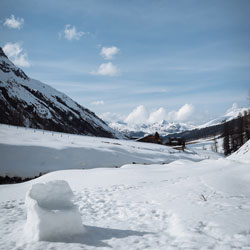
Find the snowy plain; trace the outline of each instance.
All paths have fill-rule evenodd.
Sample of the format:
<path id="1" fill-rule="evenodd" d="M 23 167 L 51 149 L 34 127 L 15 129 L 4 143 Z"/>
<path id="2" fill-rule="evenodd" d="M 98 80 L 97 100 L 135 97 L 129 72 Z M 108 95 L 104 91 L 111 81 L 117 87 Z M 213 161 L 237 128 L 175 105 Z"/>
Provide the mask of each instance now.
<path id="1" fill-rule="evenodd" d="M 200 161 L 208 156 L 201 156 L 194 151 L 184 152 L 184 153 L 165 146 L 155 144 L 141 143 L 133 141 L 112 139 L 98 137 L 82 136 L 46 131 L 42 130 L 25 128 L 6 125 L 0 125 L 0 155 L 1 161 L 0 176 L 7 176 L 32 177 L 37 176 L 41 173 L 45 173 L 57 170 L 70 169 L 84 169 L 106 167 L 119 167 L 125 164 L 132 163 L 143 163 L 147 164 L 158 163 L 168 163 L 178 159 L 190 159 Z"/>
<path id="2" fill-rule="evenodd" d="M 86 147 L 90 148 L 97 159 L 104 152 L 110 155 L 112 161 L 121 149 L 125 150 L 128 157 L 139 154 L 142 160 L 151 158 L 151 164 L 126 164 L 118 168 L 106 167 L 87 169 L 70 169 L 51 172 L 31 181 L 19 184 L 5 185 L 0 185 L 0 249 L 8 250 L 13 249 L 18 250 L 67 249 L 165 249 L 175 250 L 180 249 L 226 249 L 250 249 L 250 165 L 248 160 L 250 159 L 249 142 L 242 147 L 237 153 L 227 159 L 211 152 L 208 160 L 208 150 L 199 150 L 201 157 L 196 153 L 178 153 L 167 147 L 161 152 L 162 146 L 126 141 L 119 141 L 120 145 L 112 145 L 116 140 L 106 139 L 108 143 L 100 143 L 104 138 L 82 137 L 72 136 L 75 146 L 71 146 L 72 139 L 63 141 L 58 133 L 58 137 L 28 130 L 22 129 L 8 128 L 14 130 L 6 143 L 2 141 L 9 132 L 7 128 L 1 133 L 1 145 L 35 147 L 41 144 L 45 147 L 61 149 L 66 147 L 67 143 L 72 148 Z M 63 180 L 68 182 L 75 195 L 73 202 L 79 208 L 80 216 L 86 232 L 74 237 L 66 237 L 59 240 L 52 237 L 50 241 L 39 241 L 29 242 L 24 230 L 27 214 L 25 203 L 25 196 L 33 184 L 44 183 L 55 180 Z M 33 134 L 39 135 L 39 140 L 35 139 Z M 171 159 L 165 164 L 159 163 L 168 159 Z M 70 158 L 74 163 L 74 155 Z M 131 147 L 138 145 L 139 149 Z M 32 132 L 28 139 L 27 134 Z M 147 152 L 151 155 L 147 158 Z M 22 164 L 17 161 L 16 165 Z M 69 165 L 68 168 L 75 168 Z M 166 158 L 162 158 L 164 154 Z"/>

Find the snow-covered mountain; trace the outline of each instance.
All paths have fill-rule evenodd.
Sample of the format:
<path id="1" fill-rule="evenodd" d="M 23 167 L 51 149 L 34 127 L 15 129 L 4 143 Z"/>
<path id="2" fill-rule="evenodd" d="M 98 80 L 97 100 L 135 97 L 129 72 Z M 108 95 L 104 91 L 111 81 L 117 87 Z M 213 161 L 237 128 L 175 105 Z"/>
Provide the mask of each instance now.
<path id="1" fill-rule="evenodd" d="M 212 120 L 208 122 L 197 127 L 198 128 L 203 128 L 212 126 L 224 123 L 228 121 L 232 120 L 236 118 L 241 114 L 242 116 L 244 113 L 244 112 L 249 110 L 249 108 L 238 108 L 237 106 L 233 105 L 233 107 L 227 111 L 225 115 L 222 116 Z"/>
<path id="2" fill-rule="evenodd" d="M 136 124 L 138 123 L 131 124 L 120 121 L 113 121 L 107 122 L 111 128 L 123 134 L 129 138 L 138 138 L 143 137 L 149 134 L 153 134 L 157 131 L 163 137 L 168 135 L 173 134 L 181 133 L 185 131 L 197 130 L 211 127 L 217 125 L 219 125 L 236 118 L 240 115 L 244 115 L 244 112 L 249 110 L 249 108 L 239 108 L 234 104 L 233 107 L 226 112 L 226 114 L 201 125 L 191 125 L 190 123 L 186 123 L 172 122 L 164 120 L 160 122 L 150 123 Z"/>
<path id="3" fill-rule="evenodd" d="M 78 134 L 82 134 L 94 136 L 111 137 L 109 138 L 119 137 L 118 133 L 112 129 L 103 121 L 92 112 L 78 104 L 66 95 L 56 90 L 48 85 L 36 80 L 29 78 L 21 69 L 17 67 L 10 61 L 1 48 L 0 49 L 0 123 L 50 130 Z"/>
<path id="4" fill-rule="evenodd" d="M 110 127 L 122 133 L 128 137 L 131 138 L 137 138 L 145 136 L 149 134 L 153 134 L 157 132 L 162 136 L 164 136 L 168 134 L 181 132 L 195 128 L 194 127 L 194 126 L 187 124 L 184 123 L 170 122 L 163 120 L 164 121 L 154 123 L 134 124 L 130 124 L 123 122 L 120 121 L 116 122 L 110 122 L 108 123 Z"/>

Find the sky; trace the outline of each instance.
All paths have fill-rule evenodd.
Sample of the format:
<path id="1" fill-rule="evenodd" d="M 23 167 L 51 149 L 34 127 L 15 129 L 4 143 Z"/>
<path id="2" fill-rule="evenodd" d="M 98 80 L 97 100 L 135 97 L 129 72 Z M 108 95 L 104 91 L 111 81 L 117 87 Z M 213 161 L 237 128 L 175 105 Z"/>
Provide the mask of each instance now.
<path id="1" fill-rule="evenodd" d="M 199 124 L 222 115 L 234 104 L 240 107 L 249 107 L 247 97 L 250 87 L 250 0 L 212 0 L 208 1 L 192 0 L 154 0 L 119 1 L 115 0 L 58 0 L 0 0 L 0 45 L 11 60 L 18 66 L 22 68 L 29 77 L 42 81 L 63 92 L 104 119 L 124 120 L 125 121 L 138 120 L 156 121 L 162 118 L 173 121 L 189 122 Z"/>

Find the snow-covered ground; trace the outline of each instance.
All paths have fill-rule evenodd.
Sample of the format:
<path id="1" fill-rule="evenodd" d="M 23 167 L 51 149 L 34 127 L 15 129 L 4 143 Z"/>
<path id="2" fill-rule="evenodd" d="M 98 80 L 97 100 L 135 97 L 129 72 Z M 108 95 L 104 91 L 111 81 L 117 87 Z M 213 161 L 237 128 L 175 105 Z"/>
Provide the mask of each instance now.
<path id="1" fill-rule="evenodd" d="M 8 165 L 13 173 L 34 173 L 43 169 L 69 169 L 51 172 L 31 181 L 19 184 L 5 185 L 0 185 L 0 250 L 40 250 L 117 249 L 135 249 L 170 250 L 185 249 L 202 250 L 215 249 L 219 250 L 242 249 L 250 249 L 250 146 L 249 141 L 235 154 L 227 158 L 208 150 L 196 148 L 183 153 L 164 146 L 127 141 L 55 133 L 5 126 L 1 126 L 0 133 L 0 149 L 1 163 L 0 168 L 3 173 Z M 77 219 L 77 213 L 70 214 L 68 203 L 73 208 L 79 208 L 80 217 L 76 224 L 79 230 L 74 233 L 58 237 L 58 232 L 69 232 L 74 223 L 69 218 Z M 47 242 L 33 236 L 27 225 L 34 226 L 33 221 L 39 223 L 40 219 L 45 221 L 42 227 L 35 227 L 46 235 Z M 27 215 L 34 210 L 39 216 L 37 220 L 27 220 Z M 67 211 L 61 211 L 57 218 L 63 215 L 65 222 L 54 218 L 53 213 L 57 214 L 59 210 L 64 209 L 67 202 Z M 141 164 L 125 164 L 130 162 L 145 163 L 152 163 L 147 165 Z M 70 226 L 61 230 L 60 225 L 66 224 Z M 84 170 L 78 163 L 85 161 Z M 111 168 L 116 164 L 124 165 L 119 168 Z M 61 180 L 67 182 L 73 191 L 73 197 L 67 184 Z M 82 230 L 79 221 L 83 223 Z M 49 183 L 45 187 L 42 183 Z M 71 205 L 69 199 L 73 199 Z M 50 182 L 60 180 L 60 182 Z"/>
<path id="2" fill-rule="evenodd" d="M 119 167 L 125 164 L 132 163 L 168 163 L 178 159 L 191 159 L 194 161 L 199 161 L 208 157 L 198 155 L 195 151 L 181 152 L 173 149 L 169 147 L 155 144 L 143 143 L 125 140 L 119 140 L 96 137 L 81 136 L 31 129 L 24 128 L 5 125 L 0 125 L 0 157 L 1 161 L 0 172 L 0 176 L 7 176 L 31 177 L 39 175 L 39 173 L 45 173 L 57 170 L 70 169 L 82 169 L 106 167 Z"/>
<path id="3" fill-rule="evenodd" d="M 248 140 L 242 147 L 238 149 L 235 153 L 228 157 L 232 160 L 240 161 L 245 162 L 250 164 L 250 159 L 249 155 L 250 149 L 250 140 Z"/>
<path id="4" fill-rule="evenodd" d="M 217 147 L 217 152 L 222 155 L 224 153 L 223 144 L 223 137 L 219 138 L 209 137 L 211 138 L 206 138 L 192 141 L 188 142 L 187 147 L 196 151 L 197 152 L 201 152 L 205 150 L 209 151 L 213 151 L 215 152 Z"/>
<path id="5" fill-rule="evenodd" d="M 187 160 L 178 160 L 169 164 L 137 165 L 126 165 L 121 168 L 105 168 L 82 170 L 68 170 L 52 172 L 41 177 L 25 183 L 0 186 L 0 249 L 6 250 L 11 249 L 37 250 L 52 249 L 135 249 L 204 249 L 250 249 L 250 179 L 249 164 L 227 159 L 209 160 L 198 162 Z M 73 190 L 75 195 L 74 203 L 79 206 L 81 217 L 86 233 L 73 237 L 69 237 L 56 241 L 48 241 L 30 242 L 25 240 L 24 229 L 26 221 L 26 211 L 24 203 L 25 194 L 33 183 L 47 182 L 53 180 L 66 180 Z"/>

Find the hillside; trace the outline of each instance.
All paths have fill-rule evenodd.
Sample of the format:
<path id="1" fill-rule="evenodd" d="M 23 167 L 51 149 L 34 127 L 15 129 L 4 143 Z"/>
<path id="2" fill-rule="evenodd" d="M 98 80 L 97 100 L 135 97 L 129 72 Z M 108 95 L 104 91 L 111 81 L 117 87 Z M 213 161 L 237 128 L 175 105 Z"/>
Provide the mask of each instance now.
<path id="1" fill-rule="evenodd" d="M 7 175 L 11 177 L 16 176 L 25 178 L 38 176 L 40 173 L 44 174 L 52 171 L 68 169 L 110 168 L 120 167 L 125 164 L 134 163 L 148 164 L 157 163 L 168 163 L 178 159 L 187 159 L 195 161 L 199 161 L 206 158 L 206 155 L 200 156 L 194 151 L 190 152 L 181 152 L 166 146 L 154 144 L 137 142 L 125 140 L 107 139 L 107 138 L 83 136 L 32 129 L 28 129 L 5 125 L 0 125 L 0 156 L 1 160 L 0 173 L 0 177 Z"/>
<path id="2" fill-rule="evenodd" d="M 112 138 L 119 137 L 119 133 L 113 130 L 103 121 L 92 112 L 78 104 L 66 95 L 56 90 L 48 85 L 36 80 L 30 78 L 19 68 L 12 63 L 0 48 L 0 123 L 42 129 L 75 134 L 82 134 L 94 136 L 100 136 Z"/>
<path id="3" fill-rule="evenodd" d="M 249 140 L 235 152 L 231 155 L 230 154 L 229 159 L 250 163 L 250 140 Z"/>

